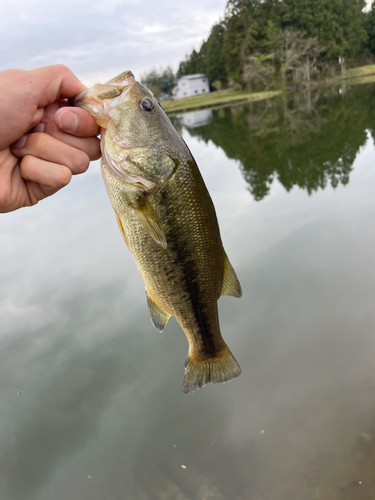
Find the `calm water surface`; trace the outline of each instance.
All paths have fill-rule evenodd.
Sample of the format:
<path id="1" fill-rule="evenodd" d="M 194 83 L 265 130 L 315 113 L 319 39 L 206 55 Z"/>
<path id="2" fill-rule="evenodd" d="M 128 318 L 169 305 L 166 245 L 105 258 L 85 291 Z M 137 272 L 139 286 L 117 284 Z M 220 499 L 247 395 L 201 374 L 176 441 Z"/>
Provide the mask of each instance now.
<path id="1" fill-rule="evenodd" d="M 96 164 L 83 176 L 76 178 L 67 189 L 36 207 L 0 216 L 0 500 L 285 500 L 350 500 L 375 497 L 375 147 L 375 86 L 358 86 L 188 115 L 174 119 L 196 158 L 216 206 L 225 248 L 243 286 L 242 300 L 222 296 L 219 303 L 222 332 L 243 370 L 241 378 L 222 386 L 208 386 L 186 397 L 180 391 L 188 342 L 174 318 L 160 335 L 149 322 L 143 283 L 121 237 Z"/>

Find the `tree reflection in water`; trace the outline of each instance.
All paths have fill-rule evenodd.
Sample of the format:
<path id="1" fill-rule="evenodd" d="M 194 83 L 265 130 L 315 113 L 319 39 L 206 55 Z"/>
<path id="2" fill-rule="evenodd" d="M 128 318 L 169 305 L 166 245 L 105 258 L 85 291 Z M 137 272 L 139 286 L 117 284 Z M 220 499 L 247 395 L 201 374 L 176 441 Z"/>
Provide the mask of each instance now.
<path id="1" fill-rule="evenodd" d="M 238 160 L 243 175 L 255 200 L 259 201 L 269 193 L 273 178 L 277 178 L 288 192 L 295 186 L 308 190 L 309 194 L 326 187 L 328 183 L 334 188 L 340 183 L 344 185 L 349 182 L 349 177 L 357 152 L 367 139 L 367 132 L 373 135 L 375 123 L 375 106 L 370 105 L 375 98 L 375 88 L 363 93 L 363 86 L 356 86 L 347 95 L 342 88 L 323 89 L 303 94 L 296 94 L 292 97 L 284 96 L 274 99 L 214 110 L 214 118 L 211 123 L 197 128 L 187 128 L 190 134 L 199 138 L 206 142 L 211 141 L 217 146 L 223 149 L 228 158 Z M 174 123 L 179 129 L 178 119 L 174 118 Z"/>

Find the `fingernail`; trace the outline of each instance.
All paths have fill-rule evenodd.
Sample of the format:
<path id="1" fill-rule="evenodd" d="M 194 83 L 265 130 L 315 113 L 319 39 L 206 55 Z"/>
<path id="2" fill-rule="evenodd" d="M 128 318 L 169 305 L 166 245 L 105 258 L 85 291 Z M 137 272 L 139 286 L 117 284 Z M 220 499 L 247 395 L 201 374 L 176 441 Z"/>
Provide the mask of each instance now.
<path id="1" fill-rule="evenodd" d="M 14 149 L 21 149 L 23 148 L 25 144 L 27 139 L 27 135 L 24 135 L 11 145 L 11 148 Z"/>
<path id="2" fill-rule="evenodd" d="M 78 119 L 77 115 L 69 111 L 63 111 L 58 117 L 58 122 L 61 129 L 68 131 L 73 131 L 77 128 L 78 124 Z"/>

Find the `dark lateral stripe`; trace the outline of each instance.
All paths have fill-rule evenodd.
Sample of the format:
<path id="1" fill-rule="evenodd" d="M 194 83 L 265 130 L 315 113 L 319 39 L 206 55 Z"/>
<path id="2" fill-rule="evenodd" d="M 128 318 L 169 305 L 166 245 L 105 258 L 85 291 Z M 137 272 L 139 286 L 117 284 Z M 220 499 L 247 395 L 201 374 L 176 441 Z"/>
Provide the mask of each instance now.
<path id="1" fill-rule="evenodd" d="M 213 336 L 211 332 L 212 325 L 210 323 L 210 319 L 207 313 L 204 309 L 205 304 L 202 304 L 198 280 L 198 267 L 192 258 L 186 245 L 186 243 L 176 238 L 177 231 L 174 235 L 170 248 L 176 256 L 176 262 L 183 273 L 184 291 L 187 295 L 193 312 L 197 331 L 199 331 L 201 343 L 205 354 L 210 357 L 217 353 Z"/>

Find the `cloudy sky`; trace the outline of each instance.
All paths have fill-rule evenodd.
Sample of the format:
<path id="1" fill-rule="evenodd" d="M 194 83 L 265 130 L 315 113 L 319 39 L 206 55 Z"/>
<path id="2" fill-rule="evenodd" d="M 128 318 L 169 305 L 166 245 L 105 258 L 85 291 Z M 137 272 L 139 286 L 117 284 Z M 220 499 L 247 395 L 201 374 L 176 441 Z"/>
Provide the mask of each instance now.
<path id="1" fill-rule="evenodd" d="M 90 85 L 96 82 L 104 81 L 127 69 L 132 70 L 137 77 L 153 67 L 165 66 L 170 63 L 176 72 L 179 62 L 194 48 L 199 48 L 202 39 L 207 37 L 213 24 L 223 16 L 227 0 L 190 0 L 186 2 L 177 2 L 173 0 L 64 0 L 60 1 L 48 0 L 14 0 L 10 2 L 3 2 L 1 7 L 0 28 L 0 70 L 11 68 L 30 69 L 49 64 L 62 63 L 70 67 L 86 85 Z"/>
<path id="2" fill-rule="evenodd" d="M 11 68 L 30 69 L 49 64 L 62 63 L 70 67 L 81 79 L 85 84 L 92 84 L 100 78 L 108 79 L 128 68 L 138 76 L 144 71 L 169 64 L 176 70 L 180 61 L 194 48 L 199 48 L 202 39 L 206 38 L 213 24 L 223 17 L 226 0 L 190 0 L 186 2 L 177 2 L 173 0 L 65 0 L 56 2 L 51 0 L 15 0 L 2 3 L 0 22 L 0 70 Z"/>

